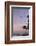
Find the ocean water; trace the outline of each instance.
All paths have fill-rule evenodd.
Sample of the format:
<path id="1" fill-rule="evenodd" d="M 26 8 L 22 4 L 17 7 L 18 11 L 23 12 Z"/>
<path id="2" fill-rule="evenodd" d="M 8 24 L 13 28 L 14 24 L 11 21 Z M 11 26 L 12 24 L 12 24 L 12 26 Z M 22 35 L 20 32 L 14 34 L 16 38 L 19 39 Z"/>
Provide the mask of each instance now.
<path id="1" fill-rule="evenodd" d="M 13 32 L 13 36 L 25 36 L 29 35 L 29 30 L 27 29 L 22 30 L 24 31 L 18 30 L 20 31 Z"/>

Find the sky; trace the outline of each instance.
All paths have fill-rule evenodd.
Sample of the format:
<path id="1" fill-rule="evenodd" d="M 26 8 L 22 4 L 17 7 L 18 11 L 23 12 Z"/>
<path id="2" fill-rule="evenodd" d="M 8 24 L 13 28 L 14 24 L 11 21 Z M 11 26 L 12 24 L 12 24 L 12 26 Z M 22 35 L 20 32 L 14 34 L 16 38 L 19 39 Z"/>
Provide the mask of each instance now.
<path id="1" fill-rule="evenodd" d="M 27 27 L 28 21 L 27 15 L 29 15 L 29 10 L 26 8 L 13 8 L 13 30 L 14 32 L 18 31 L 16 32 L 21 31 L 23 31 L 22 26 L 26 25 Z"/>

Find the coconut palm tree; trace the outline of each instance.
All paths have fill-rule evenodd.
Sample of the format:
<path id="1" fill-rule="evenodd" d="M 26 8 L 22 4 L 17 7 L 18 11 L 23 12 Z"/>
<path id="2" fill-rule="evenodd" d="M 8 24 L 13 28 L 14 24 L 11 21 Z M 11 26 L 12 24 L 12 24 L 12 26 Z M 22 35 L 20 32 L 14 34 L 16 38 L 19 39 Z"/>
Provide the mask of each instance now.
<path id="1" fill-rule="evenodd" d="M 28 21 L 27 29 L 29 29 L 29 15 L 27 15 Z"/>
<path id="2" fill-rule="evenodd" d="M 29 29 L 29 15 L 27 15 L 28 20 L 28 24 L 26 28 L 26 26 L 21 27 L 24 29 Z"/>

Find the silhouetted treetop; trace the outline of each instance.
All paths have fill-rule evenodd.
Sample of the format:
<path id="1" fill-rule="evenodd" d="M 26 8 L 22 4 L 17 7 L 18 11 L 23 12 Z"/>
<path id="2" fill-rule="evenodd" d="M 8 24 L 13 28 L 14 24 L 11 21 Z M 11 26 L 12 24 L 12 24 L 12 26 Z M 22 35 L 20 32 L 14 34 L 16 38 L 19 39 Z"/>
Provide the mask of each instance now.
<path id="1" fill-rule="evenodd" d="M 26 26 L 23 26 L 23 29 L 26 29 Z"/>

